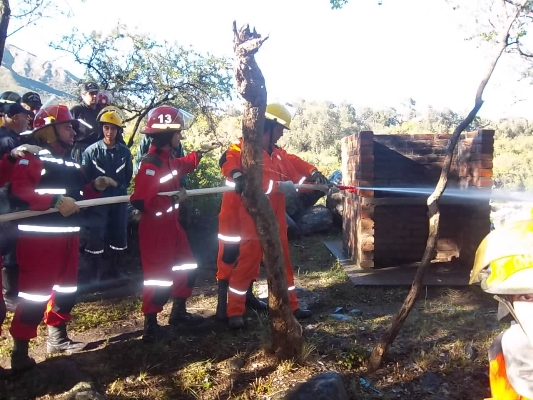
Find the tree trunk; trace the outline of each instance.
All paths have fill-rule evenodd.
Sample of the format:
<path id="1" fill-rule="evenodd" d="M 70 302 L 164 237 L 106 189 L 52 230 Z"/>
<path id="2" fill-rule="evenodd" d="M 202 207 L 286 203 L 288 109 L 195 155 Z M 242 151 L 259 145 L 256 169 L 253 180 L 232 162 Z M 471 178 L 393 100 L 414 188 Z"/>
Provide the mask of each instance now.
<path id="1" fill-rule="evenodd" d="M 0 3 L 0 65 L 1 65 L 3 57 L 7 35 L 8 27 L 11 14 L 11 8 L 10 10 L 9 0 L 1 0 Z"/>
<path id="2" fill-rule="evenodd" d="M 508 16 L 499 34 L 498 46 L 481 81 L 476 94 L 474 107 L 463 121 L 455 129 L 450 140 L 440 177 L 433 193 L 428 197 L 427 202 L 429 213 L 429 234 L 424 254 L 415 276 L 410 290 L 399 311 L 395 316 L 388 331 L 383 336 L 372 351 L 369 360 L 369 368 L 372 372 L 380 367 L 388 347 L 392 344 L 417 300 L 422 288 L 424 278 L 431 261 L 434 257 L 439 231 L 440 214 L 438 202 L 446 187 L 454 151 L 461 134 L 472 122 L 483 103 L 482 94 L 501 56 L 507 47 L 510 29 L 524 6 L 525 0 L 517 5 L 515 12 Z"/>
<path id="3" fill-rule="evenodd" d="M 287 287 L 286 277 L 278 224 L 269 201 L 262 189 L 263 161 L 263 153 L 262 136 L 266 106 L 267 94 L 263 75 L 253 56 L 268 37 L 263 38 L 247 25 L 238 30 L 234 21 L 233 26 L 234 33 L 235 73 L 237 89 L 245 101 L 242 121 L 243 139 L 242 156 L 243 174 L 247 177 L 242 199 L 246 209 L 254 221 L 264 256 L 264 263 L 267 273 L 269 297 L 269 309 L 272 350 L 279 359 L 292 359 L 300 356 L 303 344 L 302 329 L 291 312 Z"/>

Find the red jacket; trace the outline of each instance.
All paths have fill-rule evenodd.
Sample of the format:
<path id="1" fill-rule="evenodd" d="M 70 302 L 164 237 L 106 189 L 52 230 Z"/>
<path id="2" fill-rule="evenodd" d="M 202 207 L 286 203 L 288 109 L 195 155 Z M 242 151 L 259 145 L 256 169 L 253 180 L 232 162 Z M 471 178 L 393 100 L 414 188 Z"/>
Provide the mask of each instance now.
<path id="1" fill-rule="evenodd" d="M 74 198 L 76 200 L 99 198 L 101 194 L 94 186 L 94 181 L 88 181 L 80 165 L 76 164 L 68 154 L 62 148 L 54 146 L 42 151 L 36 156 L 28 154 L 18 159 L 14 165 L 10 180 L 10 192 L 12 196 L 12 206 L 19 210 L 28 210 L 44 211 L 52 208 L 60 195 Z M 24 231 L 46 233 L 67 233 L 78 232 L 80 227 L 83 223 L 83 213 L 81 212 L 65 217 L 58 213 L 49 214 L 25 219 L 19 221 L 19 229 Z M 76 229 L 66 230 L 67 227 Z"/>
<path id="2" fill-rule="evenodd" d="M 180 250 L 180 245 L 177 241 L 177 232 L 182 228 L 178 221 L 178 204 L 169 196 L 158 196 L 159 192 L 175 191 L 180 189 L 180 178 L 193 171 L 197 166 L 200 160 L 196 151 L 182 158 L 174 158 L 170 150 L 157 149 L 153 144 L 142 160 L 138 173 L 135 178 L 135 188 L 130 200 L 132 205 L 141 212 L 141 219 L 139 225 L 139 239 L 143 268 L 164 268 L 171 267 L 175 262 Z"/>

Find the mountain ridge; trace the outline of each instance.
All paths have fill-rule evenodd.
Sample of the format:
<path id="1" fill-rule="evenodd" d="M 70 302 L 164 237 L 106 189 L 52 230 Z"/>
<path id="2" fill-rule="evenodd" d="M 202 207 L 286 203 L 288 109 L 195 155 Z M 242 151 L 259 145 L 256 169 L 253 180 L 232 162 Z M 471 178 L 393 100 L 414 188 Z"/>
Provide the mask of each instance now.
<path id="1" fill-rule="evenodd" d="M 35 55 L 11 44 L 7 44 L 5 48 L 1 67 L 0 68 L 0 92 L 9 90 L 17 92 L 21 95 L 29 91 L 33 91 L 39 93 L 45 102 L 52 94 L 64 101 L 72 102 L 76 101 L 77 86 L 80 79 L 73 74 L 56 63 Z"/>

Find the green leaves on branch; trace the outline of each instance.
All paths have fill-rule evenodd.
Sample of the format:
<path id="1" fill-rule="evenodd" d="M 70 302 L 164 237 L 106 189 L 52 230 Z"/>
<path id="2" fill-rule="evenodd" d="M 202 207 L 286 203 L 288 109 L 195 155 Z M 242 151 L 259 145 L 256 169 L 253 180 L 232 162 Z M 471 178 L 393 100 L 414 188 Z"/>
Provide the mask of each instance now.
<path id="1" fill-rule="evenodd" d="M 341 9 L 346 3 L 347 5 L 348 0 L 330 0 L 331 9 Z"/>
<path id="2" fill-rule="evenodd" d="M 50 47 L 70 53 L 77 62 L 85 67 L 86 78 L 98 82 L 103 88 L 112 92 L 114 97 L 114 103 L 128 114 L 127 122 L 134 123 L 128 144 L 131 145 L 142 120 L 150 109 L 162 104 L 170 104 L 184 109 L 196 115 L 202 115 L 210 122 L 212 131 L 216 126 L 215 114 L 220 104 L 231 98 L 232 88 L 232 66 L 230 60 L 210 55 L 202 55 L 189 48 L 185 48 L 177 43 L 164 42 L 160 43 L 145 34 L 131 33 L 124 25 L 118 25 L 108 36 L 96 31 L 86 35 L 75 30 L 56 44 L 52 43 Z"/>

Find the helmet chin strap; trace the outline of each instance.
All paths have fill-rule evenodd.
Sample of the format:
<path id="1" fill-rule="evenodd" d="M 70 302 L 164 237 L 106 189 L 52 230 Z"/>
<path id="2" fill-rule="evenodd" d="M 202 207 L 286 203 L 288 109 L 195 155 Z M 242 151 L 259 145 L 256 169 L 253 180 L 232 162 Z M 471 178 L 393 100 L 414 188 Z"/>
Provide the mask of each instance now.
<path id="1" fill-rule="evenodd" d="M 56 125 L 52 125 L 56 139 L 55 142 L 58 143 L 61 148 L 65 150 L 70 150 L 74 147 L 70 145 L 68 145 L 61 140 L 59 136 L 59 134 L 57 130 Z"/>
<path id="2" fill-rule="evenodd" d="M 498 295 L 494 295 L 493 298 L 505 305 L 505 306 L 514 319 L 520 326 L 526 335 L 527 335 L 526 331 L 520 320 L 517 316 L 514 310 L 514 308 L 511 302 L 505 298 L 503 298 Z"/>
<path id="3" fill-rule="evenodd" d="M 267 151 L 269 154 L 270 155 L 272 154 L 273 150 L 273 131 L 274 127 L 272 126 L 269 130 L 269 147 Z"/>

